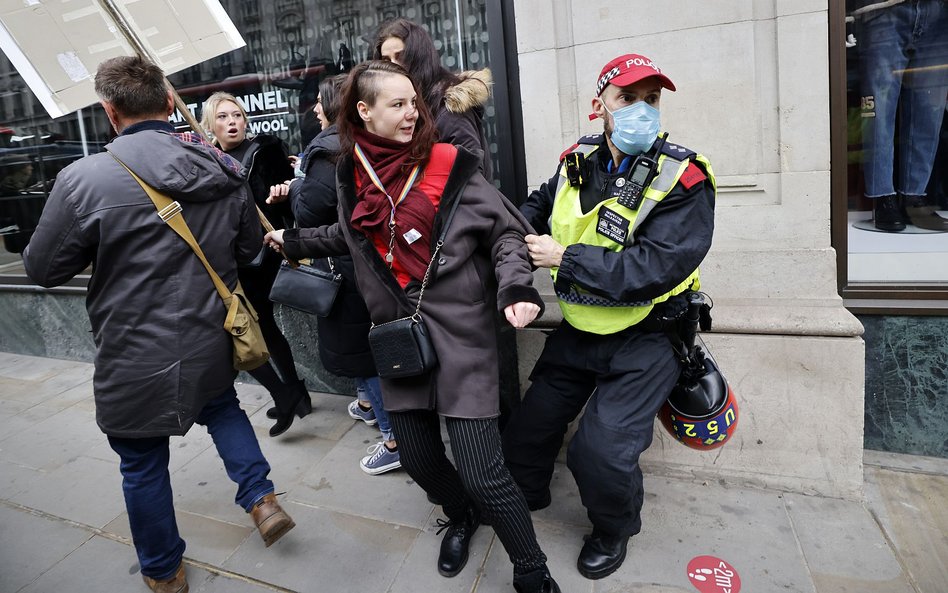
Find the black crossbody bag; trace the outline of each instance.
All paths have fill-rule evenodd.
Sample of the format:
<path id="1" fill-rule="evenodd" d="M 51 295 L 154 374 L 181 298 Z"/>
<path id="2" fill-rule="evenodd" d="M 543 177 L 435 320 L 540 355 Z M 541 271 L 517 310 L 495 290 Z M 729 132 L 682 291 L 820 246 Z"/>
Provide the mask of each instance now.
<path id="1" fill-rule="evenodd" d="M 379 324 L 373 324 L 369 331 L 368 336 L 371 351 L 375 360 L 378 376 L 385 379 L 417 376 L 431 372 L 438 365 L 438 357 L 421 314 L 422 299 L 432 268 L 443 245 L 452 220 L 461 200 L 460 195 L 453 204 L 427 267 L 414 315 Z"/>

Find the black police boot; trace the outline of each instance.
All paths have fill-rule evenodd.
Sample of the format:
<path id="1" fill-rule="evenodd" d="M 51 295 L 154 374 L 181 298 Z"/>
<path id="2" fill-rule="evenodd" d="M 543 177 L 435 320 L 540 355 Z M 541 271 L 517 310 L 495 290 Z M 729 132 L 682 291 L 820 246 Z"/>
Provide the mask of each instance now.
<path id="1" fill-rule="evenodd" d="M 903 210 L 901 202 L 895 194 L 873 198 L 873 217 L 874 225 L 877 229 L 888 232 L 897 232 L 906 229 L 906 215 Z"/>
<path id="2" fill-rule="evenodd" d="M 601 579 L 615 572 L 622 564 L 626 556 L 629 536 L 622 536 L 610 535 L 594 528 L 593 533 L 585 538 L 584 544 L 577 561 L 577 568 L 582 575 L 589 579 Z"/>
<path id="3" fill-rule="evenodd" d="M 514 574 L 513 584 L 514 588 L 517 593 L 560 593 L 560 588 L 550 574 L 549 569 L 545 566 L 541 568 L 524 574 Z"/>
<path id="4" fill-rule="evenodd" d="M 948 220 L 938 215 L 935 211 L 935 207 L 928 204 L 925 196 L 903 196 L 905 210 L 909 223 L 921 229 L 940 231 L 948 231 Z"/>
<path id="5" fill-rule="evenodd" d="M 440 528 L 437 533 L 447 530 L 441 544 L 438 562 L 438 573 L 446 577 L 455 577 L 464 567 L 468 559 L 470 542 L 479 525 L 479 514 L 472 505 L 465 513 L 463 519 L 447 521 L 437 521 Z"/>

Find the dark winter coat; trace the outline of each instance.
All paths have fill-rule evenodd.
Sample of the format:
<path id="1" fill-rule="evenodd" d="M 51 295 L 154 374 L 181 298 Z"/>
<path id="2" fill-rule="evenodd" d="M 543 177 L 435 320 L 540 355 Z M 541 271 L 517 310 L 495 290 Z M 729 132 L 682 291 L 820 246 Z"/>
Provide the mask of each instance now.
<path id="1" fill-rule="evenodd" d="M 330 315 L 317 318 L 319 356 L 324 368 L 335 375 L 350 377 L 370 377 L 376 375 L 374 360 L 370 351 L 367 336 L 371 323 L 368 311 L 356 284 L 352 258 L 348 254 L 332 257 L 335 270 L 343 275 L 344 281 Z M 339 137 L 335 126 L 330 126 L 311 141 L 305 150 L 301 167 L 306 176 L 290 185 L 290 201 L 299 227 L 303 228 L 330 225 L 338 220 L 335 165 L 333 161 L 339 149 Z M 316 261 L 316 266 L 328 271 L 326 259 Z"/>
<path id="2" fill-rule="evenodd" d="M 459 74 L 460 82 L 445 89 L 441 99 L 434 110 L 435 122 L 439 135 L 439 142 L 462 146 L 471 152 L 480 156 L 481 160 L 479 170 L 489 182 L 493 179 L 491 154 L 487 140 L 483 121 L 486 105 L 490 97 L 490 91 L 493 81 L 489 68 L 477 71 L 466 71 Z"/>
<path id="3" fill-rule="evenodd" d="M 285 201 L 272 204 L 267 204 L 271 186 L 280 184 L 293 177 L 293 169 L 289 162 L 286 147 L 281 139 L 273 135 L 259 134 L 226 152 L 241 161 L 241 175 L 248 181 L 255 203 L 275 228 L 286 228 L 293 225 L 293 215 L 289 204 Z M 239 267 L 238 277 L 252 306 L 263 316 L 272 316 L 272 305 L 268 297 L 283 259 L 280 255 L 262 245 L 252 265 Z M 278 361 L 270 359 L 282 368 L 293 365 L 292 361 Z M 274 326 L 264 324 L 265 331 Z"/>
<path id="4" fill-rule="evenodd" d="M 134 438 L 185 434 L 207 401 L 231 387 L 236 373 L 232 365 L 232 340 L 223 328 L 225 308 L 207 272 L 186 242 L 158 217 L 154 204 L 141 187 L 110 154 L 103 152 L 78 160 L 60 173 L 23 260 L 28 274 L 38 285 L 49 287 L 61 284 L 93 264 L 86 303 L 96 347 L 94 385 L 97 422 L 104 434 Z M 237 285 L 237 261 L 249 261 L 259 251 L 262 233 L 245 180 L 222 163 L 223 156 L 210 146 L 181 142 L 166 122 L 148 122 L 134 126 L 141 131 L 121 135 L 107 146 L 148 184 L 180 203 L 186 221 L 211 264 L 229 288 Z"/>
<path id="5" fill-rule="evenodd" d="M 293 178 L 294 172 L 289 162 L 287 148 L 281 139 L 273 135 L 259 134 L 247 140 L 236 148 L 244 156 L 240 160 L 244 169 L 242 173 L 249 183 L 256 204 L 264 213 L 275 228 L 286 228 L 292 225 L 292 214 L 290 206 L 286 201 L 273 204 L 266 203 L 272 185 L 276 185 Z"/>
<path id="6" fill-rule="evenodd" d="M 440 415 L 463 418 L 485 418 L 498 416 L 498 356 L 494 322 L 495 313 L 517 302 L 532 302 L 543 308 L 542 300 L 532 285 L 531 265 L 523 237 L 532 231 L 518 210 L 478 173 L 479 157 L 460 147 L 444 190 L 431 233 L 437 237 L 454 202 L 461 201 L 423 297 L 421 310 L 439 357 L 439 365 L 429 376 L 381 381 L 386 410 L 435 409 Z M 415 281 L 402 290 L 370 239 L 349 224 L 356 201 L 353 158 L 348 155 L 341 157 L 337 169 L 339 223 L 326 227 L 285 232 L 285 251 L 292 257 L 337 254 L 349 250 L 353 256 L 357 280 L 374 322 L 382 323 L 413 314 L 421 287 Z"/>

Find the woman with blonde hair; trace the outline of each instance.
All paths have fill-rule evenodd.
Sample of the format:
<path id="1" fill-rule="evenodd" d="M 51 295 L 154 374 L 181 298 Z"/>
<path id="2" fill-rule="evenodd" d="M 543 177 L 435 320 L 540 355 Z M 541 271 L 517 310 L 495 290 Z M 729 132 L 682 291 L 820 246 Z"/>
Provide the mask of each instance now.
<path id="1" fill-rule="evenodd" d="M 247 137 L 247 113 L 238 99 L 229 93 L 220 92 L 212 94 L 205 103 L 202 113 L 202 125 L 221 149 L 242 164 L 242 174 L 248 181 L 256 204 L 276 228 L 284 228 L 292 225 L 292 213 L 287 203 L 269 203 L 270 187 L 293 176 L 293 169 L 289 162 L 286 146 L 280 138 L 270 135 L 258 134 L 251 139 Z M 282 258 L 265 248 L 253 263 L 238 268 L 238 278 L 246 294 L 258 315 L 262 332 L 270 354 L 270 361 L 249 373 L 268 390 L 276 406 L 268 415 L 277 419 L 268 432 L 272 438 L 288 430 L 296 414 L 301 418 L 311 412 L 311 400 L 303 380 L 298 377 L 290 345 L 276 324 L 269 295 Z"/>

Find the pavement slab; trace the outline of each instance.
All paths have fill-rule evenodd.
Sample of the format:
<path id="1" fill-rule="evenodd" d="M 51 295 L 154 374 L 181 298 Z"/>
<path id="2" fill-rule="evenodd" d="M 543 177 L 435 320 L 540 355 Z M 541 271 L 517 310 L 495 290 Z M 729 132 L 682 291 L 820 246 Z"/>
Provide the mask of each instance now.
<path id="1" fill-rule="evenodd" d="M 231 571 L 242 574 L 295 591 L 334 591 L 383 592 L 387 590 L 418 533 L 415 529 L 288 502 L 283 507 L 294 519 L 296 527 L 270 548 L 266 548 L 259 537 L 250 537 L 222 567 Z"/>
<path id="2" fill-rule="evenodd" d="M 943 593 L 948 590 L 948 475 L 935 475 L 927 473 L 901 472 L 871 466 L 866 472 L 867 496 L 874 515 L 894 547 L 912 582 L 919 593 Z"/>
<path id="3" fill-rule="evenodd" d="M 23 509 L 0 504 L 0 540 L 2 547 L 0 554 L 0 591 L 15 592 L 34 582 L 50 569 L 92 537 L 89 531 L 71 526 L 59 520 L 32 513 Z M 66 589 L 46 589 L 46 592 Z"/>
<path id="4" fill-rule="evenodd" d="M 265 548 L 248 515 L 233 502 L 235 487 L 227 477 L 210 437 L 201 426 L 170 440 L 172 481 L 179 527 L 188 545 L 184 558 L 192 593 L 316 592 L 403 593 L 511 593 L 512 566 L 492 527 L 482 526 L 475 534 L 467 567 L 451 580 L 437 574 L 436 562 L 442 535 L 436 534 L 441 513 L 403 470 L 372 477 L 360 471 L 358 461 L 379 438 L 378 430 L 347 417 L 348 398 L 313 392 L 314 412 L 274 439 L 266 434 L 273 422 L 264 416 L 272 402 L 265 388 L 239 383 L 238 395 L 270 463 L 281 503 L 298 525 L 271 548 Z M 584 538 L 591 528 L 571 474 L 560 458 L 554 470 L 551 506 L 533 514 L 536 532 L 553 574 L 565 593 L 694 593 L 687 571 L 689 560 L 706 554 L 726 560 L 739 572 L 743 593 L 945 593 L 948 569 L 948 460 L 865 452 L 865 500 L 846 500 L 737 487 L 692 477 L 659 475 L 647 470 L 643 530 L 630 541 L 628 559 L 616 573 L 597 582 L 584 579 L 574 567 Z M 58 593 L 62 591 L 145 591 L 130 541 L 117 458 L 96 426 L 90 364 L 0 353 L 0 593 Z"/>

